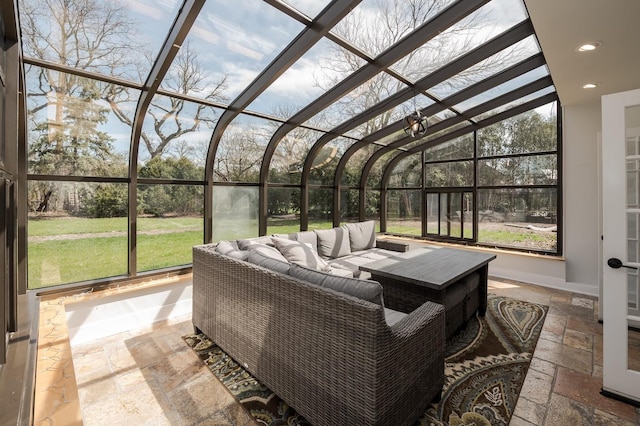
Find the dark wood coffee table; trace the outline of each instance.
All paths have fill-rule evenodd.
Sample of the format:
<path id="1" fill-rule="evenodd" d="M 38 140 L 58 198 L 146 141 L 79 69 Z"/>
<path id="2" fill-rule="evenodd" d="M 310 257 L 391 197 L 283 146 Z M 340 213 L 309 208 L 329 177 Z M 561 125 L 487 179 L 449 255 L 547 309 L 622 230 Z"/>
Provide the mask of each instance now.
<path id="1" fill-rule="evenodd" d="M 464 291 L 462 287 L 468 285 L 468 277 L 477 272 L 479 276 L 478 293 L 478 314 L 483 317 L 486 313 L 487 297 L 488 265 L 491 260 L 495 259 L 496 255 L 482 252 L 433 246 L 426 246 L 399 254 L 383 261 L 375 262 L 360 266 L 360 270 L 370 272 L 373 280 L 379 281 L 383 285 L 385 305 L 392 309 L 408 312 L 418 307 L 427 300 L 443 304 L 448 293 Z"/>

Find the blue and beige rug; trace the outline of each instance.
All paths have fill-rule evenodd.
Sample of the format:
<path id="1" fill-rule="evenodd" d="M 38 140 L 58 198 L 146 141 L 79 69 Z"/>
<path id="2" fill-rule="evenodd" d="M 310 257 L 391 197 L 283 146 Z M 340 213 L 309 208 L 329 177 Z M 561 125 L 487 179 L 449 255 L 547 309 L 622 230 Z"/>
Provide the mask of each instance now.
<path id="1" fill-rule="evenodd" d="M 507 426 L 512 415 L 530 363 L 547 311 L 547 306 L 501 297 L 489 296 L 487 316 L 473 319 L 447 343 L 445 370 L 445 382 L 440 403 L 431 405 L 425 414 L 417 421 L 416 426 L 445 425 Z M 203 334 L 182 336 L 185 341 L 260 425 L 279 426 L 308 426 L 308 422 L 266 387 L 261 384 Z"/>

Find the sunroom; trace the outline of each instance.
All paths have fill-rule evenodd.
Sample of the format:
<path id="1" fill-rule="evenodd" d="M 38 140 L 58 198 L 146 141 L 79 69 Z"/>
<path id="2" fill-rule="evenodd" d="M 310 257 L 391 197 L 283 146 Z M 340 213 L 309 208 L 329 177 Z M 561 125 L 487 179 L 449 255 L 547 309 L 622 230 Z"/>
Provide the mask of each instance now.
<path id="1" fill-rule="evenodd" d="M 632 0 L 608 9 L 596 1 L 552 3 L 517 0 L 322 0 L 180 1 L 10 0 L 2 2 L 3 53 L 0 65 L 3 90 L 2 122 L 3 259 L 1 389 L 10 393 L 14 372 L 28 383 L 9 419 L 43 420 L 32 412 L 42 302 L 124 290 L 109 311 L 99 297 L 83 319 L 72 323 L 73 307 L 65 307 L 73 347 L 73 335 L 104 337 L 185 317 L 191 310 L 192 247 L 221 241 L 335 228 L 344 224 L 374 220 L 377 236 L 417 247 L 427 245 L 496 254 L 488 269 L 497 293 L 518 298 L 517 288 L 533 285 L 546 302 L 586 300 L 598 330 L 590 336 L 593 365 L 588 375 L 602 381 L 602 355 L 603 283 L 610 273 L 603 258 L 618 256 L 631 268 L 640 260 L 630 212 L 624 254 L 602 245 L 606 226 L 607 175 L 613 163 L 601 163 L 607 143 L 601 96 L 638 88 L 638 42 L 629 29 L 640 10 Z M 638 326 L 638 275 L 631 269 L 624 275 L 630 330 Z M 634 372 L 636 334 L 628 332 L 630 372 Z M 632 146 L 634 112 L 629 109 L 627 143 Z M 627 195 L 633 191 L 634 168 L 626 169 Z M 627 168 L 636 154 L 627 150 Z M 565 317 L 561 334 L 570 328 Z"/>

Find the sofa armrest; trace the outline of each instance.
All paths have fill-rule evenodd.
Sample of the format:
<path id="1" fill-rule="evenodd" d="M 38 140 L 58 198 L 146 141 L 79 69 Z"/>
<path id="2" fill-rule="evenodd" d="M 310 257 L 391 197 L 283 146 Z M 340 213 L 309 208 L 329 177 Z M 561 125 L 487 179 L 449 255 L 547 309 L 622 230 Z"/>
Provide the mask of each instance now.
<path id="1" fill-rule="evenodd" d="M 409 251 L 409 245 L 410 244 L 398 241 L 384 240 L 376 239 L 376 247 L 379 248 L 399 252 L 405 252 Z"/>

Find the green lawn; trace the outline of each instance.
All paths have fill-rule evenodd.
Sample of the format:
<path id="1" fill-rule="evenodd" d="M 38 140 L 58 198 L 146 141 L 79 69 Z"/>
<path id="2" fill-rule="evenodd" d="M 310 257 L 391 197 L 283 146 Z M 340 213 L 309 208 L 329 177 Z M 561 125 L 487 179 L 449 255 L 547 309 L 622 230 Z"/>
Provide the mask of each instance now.
<path id="1" fill-rule="evenodd" d="M 37 288 L 127 274 L 127 218 L 88 219 L 84 218 L 62 218 L 40 219 L 29 219 L 28 230 L 29 236 L 33 238 L 28 245 L 28 261 L 29 288 Z M 203 243 L 202 218 L 194 217 L 179 217 L 175 218 L 138 218 L 137 261 L 138 271 L 147 271 L 192 263 L 192 246 Z M 556 244 L 556 234 L 535 232 L 520 228 L 500 230 L 479 229 L 480 242 L 498 245 L 553 250 Z M 258 225 L 257 220 L 216 221 L 215 240 L 247 238 L 257 235 Z M 299 228 L 298 219 L 286 220 L 268 220 L 268 234 L 297 232 Z M 420 228 L 414 223 L 390 222 L 389 232 L 408 235 L 420 235 Z M 331 221 L 318 221 L 309 222 L 309 229 L 328 229 L 332 227 Z M 465 236 L 471 237 L 471 229 L 465 229 Z M 102 234 L 94 236 L 88 234 Z"/>

